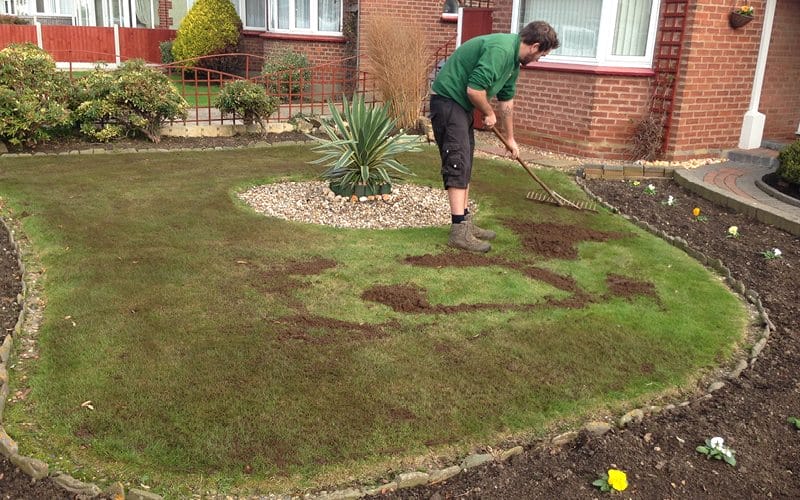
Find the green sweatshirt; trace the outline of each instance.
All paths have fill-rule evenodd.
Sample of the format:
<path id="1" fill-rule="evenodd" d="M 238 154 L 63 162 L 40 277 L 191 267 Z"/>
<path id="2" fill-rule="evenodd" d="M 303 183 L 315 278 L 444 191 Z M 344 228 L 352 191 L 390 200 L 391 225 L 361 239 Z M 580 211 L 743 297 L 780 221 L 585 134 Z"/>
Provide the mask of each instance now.
<path id="1" fill-rule="evenodd" d="M 461 105 L 465 110 L 470 111 L 475 108 L 467 96 L 467 87 L 477 90 L 485 90 L 489 99 L 495 96 L 502 102 L 514 98 L 516 83 L 520 70 L 519 57 L 520 35 L 498 33 L 475 37 L 462 44 L 448 59 L 436 78 L 432 86 L 433 93 L 452 99 Z"/>

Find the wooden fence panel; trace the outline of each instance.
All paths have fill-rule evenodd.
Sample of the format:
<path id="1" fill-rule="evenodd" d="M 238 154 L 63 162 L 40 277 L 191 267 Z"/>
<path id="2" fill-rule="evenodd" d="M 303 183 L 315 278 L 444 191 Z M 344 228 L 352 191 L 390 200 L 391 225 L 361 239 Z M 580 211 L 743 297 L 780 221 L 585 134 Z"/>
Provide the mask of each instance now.
<path id="1" fill-rule="evenodd" d="M 143 59 L 151 63 L 161 63 L 161 54 L 159 44 L 161 42 L 174 39 L 176 30 L 166 29 L 121 28 L 119 30 L 121 58 L 123 60 L 138 58 Z"/>
<path id="2" fill-rule="evenodd" d="M 42 27 L 43 49 L 52 55 L 57 62 L 115 62 L 115 48 L 113 28 L 62 26 L 49 25 Z"/>
<path id="3" fill-rule="evenodd" d="M 116 61 L 116 53 L 113 27 L 100 27 L 41 25 L 43 49 L 52 55 L 57 62 L 107 62 L 112 63 Z M 160 42 L 174 39 L 176 31 L 169 29 L 119 28 L 119 38 L 120 60 L 139 58 L 152 63 L 161 63 Z M 21 43 L 26 42 L 37 43 L 36 28 L 32 25 L 0 25 L 0 49 L 12 43 Z"/>
<path id="4" fill-rule="evenodd" d="M 0 24 L 0 49 L 5 47 L 13 43 L 22 43 L 29 42 L 36 44 L 37 42 L 35 26 L 29 25 L 20 25 Z"/>

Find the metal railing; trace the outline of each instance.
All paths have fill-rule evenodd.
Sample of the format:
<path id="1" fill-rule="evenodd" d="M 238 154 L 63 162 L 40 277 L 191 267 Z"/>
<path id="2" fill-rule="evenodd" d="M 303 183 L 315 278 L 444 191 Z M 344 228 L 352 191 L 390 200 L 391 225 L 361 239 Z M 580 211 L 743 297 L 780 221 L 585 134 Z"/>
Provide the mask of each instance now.
<path id="1" fill-rule="evenodd" d="M 264 85 L 268 95 L 278 98 L 280 106 L 266 121 L 271 122 L 284 122 L 298 116 L 324 116 L 329 114 L 328 102 L 332 103 L 341 109 L 342 96 L 362 95 L 368 105 L 381 101 L 375 90 L 374 78 L 366 72 L 357 70 L 355 56 L 328 63 L 304 68 L 297 68 L 264 74 L 260 71 L 266 58 L 249 54 L 237 53 L 203 57 L 190 61 L 181 61 L 154 66 L 168 76 L 184 98 L 191 104 L 186 122 L 197 125 L 204 124 L 219 124 L 236 122 L 237 116 L 224 116 L 214 104 L 217 94 L 228 83 L 238 80 L 247 80 Z"/>
<path id="2" fill-rule="evenodd" d="M 382 98 L 376 87 L 375 78 L 370 73 L 358 69 L 356 56 L 305 68 L 297 68 L 264 74 L 262 70 L 267 58 L 245 53 L 232 53 L 150 66 L 169 77 L 180 94 L 189 104 L 186 120 L 171 122 L 175 124 L 208 125 L 242 123 L 241 118 L 234 115 L 223 115 L 216 105 L 216 98 L 220 90 L 228 83 L 239 80 L 247 80 L 264 85 L 267 93 L 280 101 L 278 108 L 267 118 L 266 122 L 287 122 L 296 117 L 329 116 L 329 102 L 341 110 L 342 97 L 363 96 L 366 104 L 382 103 Z M 454 37 L 434 52 L 429 68 L 428 87 L 432 82 L 443 64 L 456 47 Z M 114 54 L 94 52 L 83 54 L 89 59 L 113 67 Z M 91 64 L 66 62 L 60 64 L 74 78 Z M 421 105 L 421 113 L 428 113 L 429 101 L 427 95 Z"/>

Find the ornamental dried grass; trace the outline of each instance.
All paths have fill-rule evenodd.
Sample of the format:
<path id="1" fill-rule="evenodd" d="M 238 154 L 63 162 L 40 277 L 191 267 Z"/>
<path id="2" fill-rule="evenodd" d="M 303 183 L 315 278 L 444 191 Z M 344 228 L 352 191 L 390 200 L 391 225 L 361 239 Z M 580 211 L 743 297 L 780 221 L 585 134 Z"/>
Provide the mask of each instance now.
<path id="1" fill-rule="evenodd" d="M 641 160 L 652 161 L 658 158 L 661 154 L 663 144 L 664 124 L 664 117 L 655 113 L 649 113 L 641 120 L 635 124 L 633 135 L 631 139 L 630 150 L 630 154 L 633 160 Z"/>
<path id="2" fill-rule="evenodd" d="M 368 25 L 365 40 L 366 51 L 371 69 L 376 79 L 377 86 L 384 99 L 390 102 L 390 113 L 400 128 L 412 128 L 416 126 L 426 91 L 427 76 L 431 55 L 428 47 L 427 36 L 420 26 L 399 24 L 390 17 L 372 18 Z"/>

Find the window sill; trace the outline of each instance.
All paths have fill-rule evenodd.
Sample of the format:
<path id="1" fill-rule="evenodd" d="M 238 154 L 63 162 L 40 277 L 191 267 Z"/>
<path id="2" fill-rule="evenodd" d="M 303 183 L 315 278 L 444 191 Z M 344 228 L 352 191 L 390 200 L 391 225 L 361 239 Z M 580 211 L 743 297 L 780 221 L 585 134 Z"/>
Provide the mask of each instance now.
<path id="1" fill-rule="evenodd" d="M 279 40 L 302 41 L 324 42 L 333 43 L 346 43 L 347 39 L 341 35 L 296 34 L 288 33 L 281 33 L 257 31 L 243 31 L 243 34 L 251 36 L 257 36 L 261 38 Z"/>
<path id="2" fill-rule="evenodd" d="M 656 73 L 650 68 L 635 68 L 607 66 L 595 66 L 575 64 L 540 62 L 535 62 L 522 67 L 523 70 L 540 70 L 561 72 L 568 73 L 575 73 L 599 75 L 642 77 L 652 77 Z"/>

